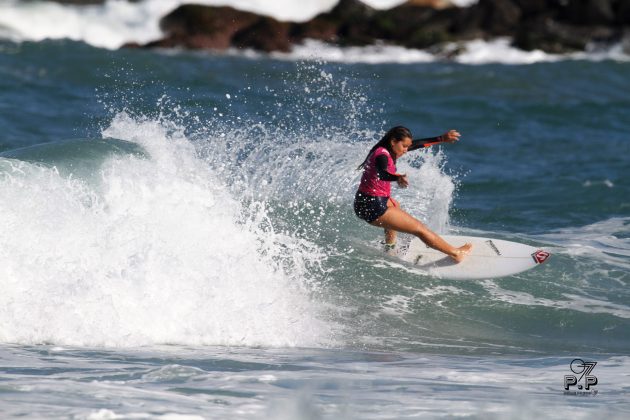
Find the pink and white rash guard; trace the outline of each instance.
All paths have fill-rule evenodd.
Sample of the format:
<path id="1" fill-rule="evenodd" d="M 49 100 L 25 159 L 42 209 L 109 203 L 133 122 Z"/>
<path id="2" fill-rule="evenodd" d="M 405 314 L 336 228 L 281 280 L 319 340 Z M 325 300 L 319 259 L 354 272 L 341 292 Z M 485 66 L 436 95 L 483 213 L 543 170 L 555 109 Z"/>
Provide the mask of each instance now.
<path id="1" fill-rule="evenodd" d="M 396 167 L 392 158 L 388 150 L 383 147 L 379 147 L 370 155 L 364 167 L 364 171 L 360 183 L 358 190 L 362 193 L 370 196 L 387 197 L 391 196 L 391 180 L 384 180 L 379 177 L 376 161 L 378 157 L 383 155 L 387 157 L 387 172 L 392 175 L 396 174 Z"/>

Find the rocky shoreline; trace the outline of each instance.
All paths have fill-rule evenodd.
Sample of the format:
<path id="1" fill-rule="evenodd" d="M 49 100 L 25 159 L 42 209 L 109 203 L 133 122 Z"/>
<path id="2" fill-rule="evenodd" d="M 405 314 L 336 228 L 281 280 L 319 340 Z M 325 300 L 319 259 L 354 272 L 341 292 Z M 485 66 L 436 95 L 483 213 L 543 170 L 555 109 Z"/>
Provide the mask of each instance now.
<path id="1" fill-rule="evenodd" d="M 180 6 L 162 18 L 159 24 L 165 37 L 143 45 L 128 43 L 124 48 L 173 48 L 223 50 L 230 48 L 251 49 L 266 52 L 288 52 L 295 45 L 311 39 L 342 46 L 363 46 L 382 43 L 420 49 L 429 49 L 439 53 L 445 44 L 476 39 L 488 40 L 499 37 L 510 37 L 514 46 L 525 51 L 538 50 L 558 54 L 582 51 L 593 45 L 630 44 L 630 0 L 482 0 L 468 7 L 454 7 L 445 0 L 412 0 L 388 10 L 377 10 L 357 0 L 341 0 L 332 10 L 318 15 L 306 22 L 286 22 L 229 7 L 218 7 L 190 4 Z M 103 0 L 52 0 L 67 3 L 93 3 Z M 451 47 L 449 54 L 456 54 Z"/>

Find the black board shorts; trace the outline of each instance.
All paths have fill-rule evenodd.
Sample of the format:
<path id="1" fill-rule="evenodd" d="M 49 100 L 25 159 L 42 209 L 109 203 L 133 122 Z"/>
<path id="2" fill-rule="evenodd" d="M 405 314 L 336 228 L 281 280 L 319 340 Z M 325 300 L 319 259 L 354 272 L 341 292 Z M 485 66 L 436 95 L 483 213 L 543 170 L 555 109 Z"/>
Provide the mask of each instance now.
<path id="1" fill-rule="evenodd" d="M 384 214 L 387 209 L 387 203 L 390 197 L 373 196 L 357 191 L 354 202 L 354 210 L 356 215 L 367 222 L 372 223 Z"/>

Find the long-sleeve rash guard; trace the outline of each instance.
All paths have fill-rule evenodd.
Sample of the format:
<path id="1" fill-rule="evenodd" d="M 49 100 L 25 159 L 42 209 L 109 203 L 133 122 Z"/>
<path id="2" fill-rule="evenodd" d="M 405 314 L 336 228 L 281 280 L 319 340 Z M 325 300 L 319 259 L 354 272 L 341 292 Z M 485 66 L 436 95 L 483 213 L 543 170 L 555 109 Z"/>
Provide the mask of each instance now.
<path id="1" fill-rule="evenodd" d="M 385 155 L 380 155 L 375 158 L 376 168 L 379 179 L 383 181 L 397 181 L 400 176 L 395 174 L 390 173 L 387 169 L 388 165 L 388 157 Z M 413 140 L 411 145 L 408 149 L 408 151 L 411 151 L 430 146 L 441 142 L 441 137 L 431 137 L 433 138 L 417 139 Z"/>
<path id="2" fill-rule="evenodd" d="M 390 182 L 398 180 L 400 176 L 396 174 L 396 168 L 394 160 L 387 149 L 383 147 L 378 147 L 374 152 L 369 155 L 365 165 L 359 188 L 360 192 L 371 196 L 388 197 L 391 191 Z M 413 140 L 408 150 L 414 150 L 433 145 L 441 142 L 441 137 Z"/>

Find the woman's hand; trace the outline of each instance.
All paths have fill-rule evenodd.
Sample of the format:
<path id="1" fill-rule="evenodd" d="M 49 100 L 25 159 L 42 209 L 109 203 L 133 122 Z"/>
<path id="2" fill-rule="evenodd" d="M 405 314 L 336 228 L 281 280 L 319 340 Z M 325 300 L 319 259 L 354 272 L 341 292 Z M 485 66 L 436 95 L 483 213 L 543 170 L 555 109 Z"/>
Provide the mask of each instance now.
<path id="1" fill-rule="evenodd" d="M 402 188 L 406 188 L 409 184 L 408 179 L 406 174 L 398 174 L 399 176 L 397 180 L 398 185 Z"/>
<path id="2" fill-rule="evenodd" d="M 454 143 L 460 140 L 461 134 L 456 130 L 449 130 L 449 131 L 441 135 L 440 137 L 443 142 L 452 143 Z"/>

